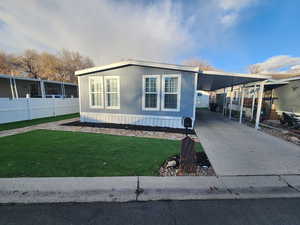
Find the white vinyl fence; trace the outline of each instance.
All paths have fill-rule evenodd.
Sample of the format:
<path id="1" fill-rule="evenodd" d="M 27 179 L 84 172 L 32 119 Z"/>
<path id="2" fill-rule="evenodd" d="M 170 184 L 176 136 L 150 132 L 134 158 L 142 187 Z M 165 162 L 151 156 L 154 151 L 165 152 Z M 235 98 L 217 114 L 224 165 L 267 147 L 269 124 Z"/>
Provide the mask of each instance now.
<path id="1" fill-rule="evenodd" d="M 24 98 L 14 99 L 4 98 L 0 98 L 0 124 L 5 123 L 17 121 L 28 120 L 39 118 L 56 116 L 59 115 L 75 113 L 79 112 L 79 102 L 78 98 L 66 98 L 62 99 L 58 98 Z"/>

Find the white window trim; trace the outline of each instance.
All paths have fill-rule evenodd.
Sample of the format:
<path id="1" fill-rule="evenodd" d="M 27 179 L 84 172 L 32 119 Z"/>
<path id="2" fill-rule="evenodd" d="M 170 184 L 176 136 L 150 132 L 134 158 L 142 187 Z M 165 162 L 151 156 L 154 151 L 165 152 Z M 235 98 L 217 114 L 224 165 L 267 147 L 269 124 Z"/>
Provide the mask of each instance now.
<path id="1" fill-rule="evenodd" d="M 105 94 L 104 92 L 105 98 L 105 108 L 108 109 L 120 109 L 120 77 L 118 76 L 104 76 L 104 86 Z M 106 98 L 108 93 L 107 91 L 106 80 L 110 80 L 108 79 L 117 79 L 118 83 L 117 87 L 118 91 L 117 90 L 118 98 L 118 105 L 116 106 L 108 106 L 107 104 L 107 100 Z M 116 93 L 114 92 L 108 92 L 111 93 Z"/>
<path id="2" fill-rule="evenodd" d="M 160 100 L 161 94 L 160 86 L 161 88 L 160 81 L 160 75 L 143 75 L 142 80 L 143 78 L 142 84 L 142 110 L 145 111 L 159 111 L 160 109 Z M 157 107 L 153 108 L 146 108 L 145 105 L 145 98 L 146 94 L 145 87 L 145 82 L 146 78 L 156 78 L 157 98 Z M 148 91 L 147 93 L 149 93 Z"/>
<path id="3" fill-rule="evenodd" d="M 104 98 L 105 92 L 104 94 L 103 80 L 103 76 L 90 76 L 88 81 L 89 83 L 88 92 L 89 90 L 89 104 L 90 108 L 92 108 L 103 109 L 104 107 Z M 90 103 L 92 103 L 91 98 L 91 80 L 100 80 L 101 82 L 102 87 L 102 91 L 101 100 L 102 104 L 98 106 L 94 106 Z"/>
<path id="4" fill-rule="evenodd" d="M 161 94 L 162 92 L 161 110 L 164 111 L 170 111 L 179 112 L 181 107 L 180 103 L 181 95 L 181 74 L 165 74 L 163 75 L 162 76 L 162 89 Z M 165 99 L 165 78 L 175 77 L 179 78 L 178 79 L 177 100 L 177 108 L 175 109 L 169 109 L 164 107 Z"/>

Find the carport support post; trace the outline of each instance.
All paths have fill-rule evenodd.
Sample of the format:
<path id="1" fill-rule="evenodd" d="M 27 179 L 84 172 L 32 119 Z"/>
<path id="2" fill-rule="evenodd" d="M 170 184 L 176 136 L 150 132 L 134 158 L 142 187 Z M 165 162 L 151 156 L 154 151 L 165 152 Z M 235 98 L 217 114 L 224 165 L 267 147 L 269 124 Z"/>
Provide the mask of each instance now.
<path id="1" fill-rule="evenodd" d="M 229 119 L 231 119 L 232 110 L 233 96 L 233 88 L 232 86 L 230 93 L 230 102 L 229 115 Z"/>
<path id="2" fill-rule="evenodd" d="M 257 92 L 256 83 L 254 86 L 254 90 L 252 99 L 252 103 L 251 116 L 251 122 L 253 120 L 254 116 L 254 110 L 256 95 L 256 90 Z"/>
<path id="3" fill-rule="evenodd" d="M 13 100 L 15 97 L 13 86 L 12 78 L 10 78 L 10 85 L 12 98 Z"/>
<path id="4" fill-rule="evenodd" d="M 225 117 L 226 114 L 226 110 L 225 112 L 226 108 L 225 110 L 226 104 L 226 98 L 227 100 L 226 95 L 226 88 L 224 88 L 224 93 L 223 106 L 223 114 Z"/>
<path id="5" fill-rule="evenodd" d="M 45 98 L 45 92 L 44 81 L 40 79 L 40 83 L 41 93 L 42 98 Z"/>
<path id="6" fill-rule="evenodd" d="M 245 91 L 243 86 L 241 91 L 242 91 L 241 101 L 240 110 L 240 116 L 239 123 L 242 123 L 243 110 L 244 100 Z"/>
<path id="7" fill-rule="evenodd" d="M 258 102 L 256 116 L 255 129 L 258 129 L 259 127 L 260 118 L 261 112 L 262 101 L 264 88 L 264 82 L 260 83 L 260 86 L 258 98 Z"/>

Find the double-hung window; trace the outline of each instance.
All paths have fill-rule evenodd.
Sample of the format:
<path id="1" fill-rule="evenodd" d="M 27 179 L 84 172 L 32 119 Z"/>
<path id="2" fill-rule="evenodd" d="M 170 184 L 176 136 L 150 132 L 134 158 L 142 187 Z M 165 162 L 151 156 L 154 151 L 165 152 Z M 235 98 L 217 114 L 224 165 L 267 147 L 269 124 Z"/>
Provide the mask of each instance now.
<path id="1" fill-rule="evenodd" d="M 162 110 L 165 111 L 180 111 L 180 100 L 181 76 L 176 74 L 177 75 L 163 75 L 162 78 Z"/>
<path id="2" fill-rule="evenodd" d="M 93 108 L 103 108 L 104 104 L 103 94 L 104 96 L 103 89 L 103 77 L 101 76 L 92 76 L 90 77 L 89 78 L 89 89 L 90 107 Z"/>
<path id="3" fill-rule="evenodd" d="M 105 107 L 108 109 L 120 109 L 120 88 L 119 77 L 117 76 L 106 76 L 104 77 L 105 91 Z"/>
<path id="4" fill-rule="evenodd" d="M 144 75 L 143 78 L 143 99 L 142 97 L 143 110 L 159 110 L 160 100 L 160 76 L 158 75 Z"/>

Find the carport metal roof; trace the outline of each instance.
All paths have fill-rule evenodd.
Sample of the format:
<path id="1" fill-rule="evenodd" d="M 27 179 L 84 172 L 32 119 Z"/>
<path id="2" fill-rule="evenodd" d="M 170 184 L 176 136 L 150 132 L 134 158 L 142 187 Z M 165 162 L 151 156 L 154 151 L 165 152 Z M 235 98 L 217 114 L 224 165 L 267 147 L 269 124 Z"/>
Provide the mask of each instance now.
<path id="1" fill-rule="evenodd" d="M 254 74 L 250 74 L 230 73 L 218 71 L 199 71 L 198 75 L 197 90 L 213 91 L 216 90 L 223 88 L 239 85 L 255 82 L 262 81 L 270 79 L 270 77 L 269 76 Z"/>

